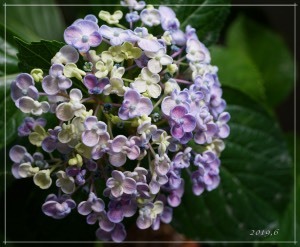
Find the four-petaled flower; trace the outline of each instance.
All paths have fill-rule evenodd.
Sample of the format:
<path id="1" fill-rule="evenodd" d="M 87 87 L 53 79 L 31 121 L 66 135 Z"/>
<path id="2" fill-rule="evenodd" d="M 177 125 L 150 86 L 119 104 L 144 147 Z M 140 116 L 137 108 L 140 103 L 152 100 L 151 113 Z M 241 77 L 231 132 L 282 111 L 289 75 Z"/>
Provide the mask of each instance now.
<path id="1" fill-rule="evenodd" d="M 142 96 L 135 90 L 131 89 L 129 89 L 124 95 L 124 100 L 122 105 L 119 109 L 118 116 L 123 120 L 131 119 L 142 115 L 148 115 L 152 112 L 153 108 L 153 107 L 152 103 L 150 99 Z"/>
<path id="2" fill-rule="evenodd" d="M 56 94 L 60 91 L 66 90 L 72 86 L 72 81 L 68 78 L 63 75 L 64 66 L 60 64 L 53 64 L 50 69 L 49 71 L 49 75 L 48 75 L 43 79 L 42 84 L 43 89 L 48 95 L 52 95 Z"/>
<path id="3" fill-rule="evenodd" d="M 67 44 L 74 46 L 76 48 L 81 52 L 86 52 L 91 48 L 89 47 L 94 47 L 98 46 L 101 42 L 102 38 L 99 32 L 99 26 L 93 21 L 85 20 L 81 20 L 79 21 L 74 23 L 64 31 L 64 38 Z"/>
<path id="4" fill-rule="evenodd" d="M 115 170 L 112 173 L 112 177 L 111 177 L 107 180 L 106 185 L 110 190 L 111 195 L 116 198 L 122 197 L 123 193 L 130 195 L 136 192 L 136 181 L 133 179 L 129 177 L 126 177 L 122 172 Z"/>
<path id="5" fill-rule="evenodd" d="M 160 96 L 161 92 L 161 88 L 159 84 L 158 84 L 160 81 L 160 76 L 157 74 L 153 73 L 147 68 L 143 68 L 139 77 L 132 83 L 131 82 L 131 87 L 141 93 L 146 92 L 149 96 L 153 98 L 157 98 Z"/>
<path id="6" fill-rule="evenodd" d="M 183 138 L 194 130 L 196 126 L 196 120 L 192 115 L 188 113 L 188 111 L 185 107 L 181 106 L 177 106 L 172 109 L 170 113 L 170 117 L 171 133 L 174 138 L 181 139 Z"/>

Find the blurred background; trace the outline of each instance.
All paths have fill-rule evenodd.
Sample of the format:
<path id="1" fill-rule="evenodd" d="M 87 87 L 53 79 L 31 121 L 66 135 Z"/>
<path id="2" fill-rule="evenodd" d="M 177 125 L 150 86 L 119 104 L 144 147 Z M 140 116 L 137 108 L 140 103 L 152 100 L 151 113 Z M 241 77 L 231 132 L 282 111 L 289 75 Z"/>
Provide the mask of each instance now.
<path id="1" fill-rule="evenodd" d="M 200 41 L 204 42 L 211 52 L 212 64 L 219 66 L 219 75 L 232 119 L 230 123 L 231 135 L 226 143 L 227 148 L 222 155 L 221 184 L 215 191 L 203 194 L 198 198 L 193 196 L 187 183 L 182 205 L 174 210 L 174 219 L 171 225 L 163 225 L 159 231 L 147 230 L 138 230 L 133 222 L 127 222 L 128 236 L 127 241 L 225 241 L 242 241 L 276 242 L 265 246 L 280 246 L 276 241 L 294 241 L 294 163 L 294 152 L 300 149 L 294 147 L 294 133 L 295 115 L 294 96 L 299 94 L 299 90 L 295 91 L 294 82 L 294 56 L 299 59 L 299 48 L 296 55 L 294 48 L 294 6 L 270 6 L 270 4 L 294 4 L 296 1 L 231 1 L 232 7 L 184 7 L 183 4 L 221 4 L 230 2 L 226 0 L 187 1 L 148 1 L 147 3 L 182 4 L 174 8 L 180 21 L 191 20 L 190 24 L 199 30 Z M 4 147 L 8 150 L 12 145 L 24 142 L 16 136 L 16 129 L 23 117 L 18 112 L 9 98 L 9 91 L 4 91 L 4 83 L 8 83 L 20 72 L 27 72 L 19 69 L 16 54 L 20 48 L 12 37 L 16 36 L 27 42 L 38 42 L 43 39 L 63 41 L 63 30 L 78 18 L 82 18 L 87 14 L 98 14 L 101 9 L 112 12 L 116 7 L 83 6 L 32 7 L 24 6 L 7 6 L 7 82 L 4 81 L 4 10 L 1 8 L 1 35 L 0 50 L 1 54 L 0 69 L 2 95 L 0 107 L 2 114 L 6 109 L 7 117 L 6 124 L 3 116 L 0 122 L 0 128 L 7 127 L 7 139 L 1 143 L 1 157 L 4 161 Z M 8 241 L 94 241 L 96 226 L 86 225 L 85 218 L 73 212 L 65 219 L 58 221 L 45 216 L 41 213 L 41 206 L 45 198 L 51 192 L 38 190 L 30 179 L 16 180 L 9 174 L 11 162 L 7 159 L 6 208 L 6 236 Z M 7 4 L 47 3 L 71 4 L 65 1 L 57 1 L 28 0 L 24 1 L 8 0 Z M 72 4 L 118 4 L 117 1 L 72 0 Z M 4 202 L 4 162 L 1 166 L 1 202 Z M 209 243 L 188 242 L 177 244 L 181 246 L 210 246 Z M 0 236 L 4 238 L 4 224 L 0 228 Z M 144 246 L 145 243 L 123 244 L 133 246 Z M 267 236 L 261 234 L 261 230 L 272 232 Z M 100 243 L 90 243 L 84 245 L 101 246 Z M 254 6 L 265 3 L 269 6 Z M 5 140 L 3 131 L 0 139 Z M 299 179 L 297 179 L 297 187 L 299 192 Z M 149 242 L 147 246 L 158 245 Z M 165 246 L 174 246 L 174 243 L 169 243 Z M 299 168 L 295 176 L 299 177 Z M 0 207 L 4 212 L 4 203 Z M 6 100 L 7 108 L 3 108 Z"/>

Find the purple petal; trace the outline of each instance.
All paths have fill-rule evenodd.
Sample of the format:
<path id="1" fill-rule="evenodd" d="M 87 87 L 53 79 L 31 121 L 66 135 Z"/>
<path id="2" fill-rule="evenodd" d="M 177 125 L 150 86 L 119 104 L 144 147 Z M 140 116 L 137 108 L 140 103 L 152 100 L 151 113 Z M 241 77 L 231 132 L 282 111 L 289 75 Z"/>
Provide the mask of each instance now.
<path id="1" fill-rule="evenodd" d="M 59 92 L 59 89 L 57 81 L 50 75 L 49 75 L 45 77 L 44 78 L 42 82 L 42 87 L 45 92 L 50 95 L 53 95 Z"/>
<path id="2" fill-rule="evenodd" d="M 115 223 L 112 222 L 106 217 L 104 218 L 99 222 L 99 226 L 105 231 L 109 231 L 109 232 L 113 230 L 115 226 Z"/>
<path id="3" fill-rule="evenodd" d="M 102 37 L 98 31 L 97 32 L 93 32 L 89 37 L 89 41 L 88 42 L 91 47 L 95 47 L 99 45 L 102 41 Z"/>
<path id="4" fill-rule="evenodd" d="M 79 27 L 75 26 L 71 26 L 67 28 L 64 32 L 64 39 L 67 44 L 72 45 L 76 42 L 76 41 L 81 40 L 82 34 L 83 36 L 81 29 Z"/>
<path id="5" fill-rule="evenodd" d="M 46 137 L 42 142 L 42 149 L 46 152 L 50 153 L 53 152 L 56 148 L 57 143 L 57 139 L 52 137 L 53 136 L 48 136 L 50 137 Z"/>
<path id="6" fill-rule="evenodd" d="M 169 224 L 172 220 L 173 210 L 171 207 L 166 206 L 165 205 L 164 210 L 161 216 L 161 221 L 165 223 L 165 224 Z"/>
<path id="7" fill-rule="evenodd" d="M 26 73 L 21 73 L 21 74 L 17 76 L 15 82 L 16 80 L 16 85 L 21 89 L 27 89 L 30 87 L 28 86 L 32 86 L 34 85 L 34 81 L 31 75 L 30 75 Z"/>
<path id="8" fill-rule="evenodd" d="M 84 202 L 79 203 L 78 208 L 78 213 L 82 215 L 87 215 L 91 213 L 92 211 L 91 207 L 91 203 L 87 201 L 82 201 Z"/>
<path id="9" fill-rule="evenodd" d="M 16 163 L 20 163 L 23 159 L 25 155 L 26 152 L 27 154 L 27 151 L 25 147 L 18 145 L 13 146 L 10 150 L 9 155 L 9 156 L 12 161 Z"/>
<path id="10" fill-rule="evenodd" d="M 83 35 L 87 35 L 88 36 L 95 32 L 99 30 L 99 28 L 97 24 L 97 23 L 85 20 L 80 20 L 82 21 L 77 22 L 75 26 L 80 28 L 80 30 L 82 30 Z"/>
<path id="11" fill-rule="evenodd" d="M 125 164 L 126 160 L 126 154 L 121 153 L 117 153 L 115 154 L 111 154 L 109 157 L 109 161 L 113 166 L 118 167 L 119 167 Z"/>
<path id="12" fill-rule="evenodd" d="M 153 108 L 153 106 L 151 100 L 148 98 L 142 97 L 139 102 L 137 106 L 137 107 L 136 111 L 140 113 L 139 115 L 148 115 L 152 112 Z"/>
<path id="13" fill-rule="evenodd" d="M 83 80 L 84 85 L 89 89 L 93 89 L 93 88 L 98 86 L 99 83 L 97 77 L 92 74 L 89 74 L 85 76 Z"/>
<path id="14" fill-rule="evenodd" d="M 182 116 L 183 123 L 182 125 L 184 132 L 191 132 L 195 129 L 196 125 L 196 121 L 194 117 L 191 115 L 188 114 L 183 117 Z"/>
<path id="15" fill-rule="evenodd" d="M 186 115 L 188 112 L 188 111 L 185 107 L 181 106 L 176 106 L 171 110 L 170 114 L 173 119 L 179 119 Z"/>
<path id="16" fill-rule="evenodd" d="M 134 145 L 134 146 L 130 148 L 130 152 L 128 154 L 127 152 L 127 157 L 132 160 L 134 160 L 138 158 L 140 154 L 140 148 L 138 146 Z"/>
<path id="17" fill-rule="evenodd" d="M 124 224 L 117 224 L 114 229 L 111 235 L 111 237 L 113 241 L 118 243 L 123 241 L 126 237 L 126 233 L 125 228 L 123 225 Z"/>
<path id="18" fill-rule="evenodd" d="M 179 206 L 181 202 L 181 198 L 175 193 L 171 193 L 173 194 L 169 195 L 167 199 L 168 199 L 168 204 L 173 207 L 175 207 Z"/>
<path id="19" fill-rule="evenodd" d="M 126 100 L 130 101 L 131 104 L 138 104 L 140 100 L 140 95 L 136 90 L 130 89 L 124 94 L 124 100 Z"/>
<path id="20" fill-rule="evenodd" d="M 117 138 L 116 136 L 112 142 L 112 145 L 111 145 L 113 152 L 121 152 L 127 141 L 127 138 L 126 137 L 122 135 L 118 135 Z"/>
<path id="21" fill-rule="evenodd" d="M 152 223 L 151 219 L 149 218 L 151 217 L 147 217 L 139 216 L 137 219 L 136 223 L 138 228 L 142 229 L 146 229 L 150 227 Z"/>
<path id="22" fill-rule="evenodd" d="M 94 146 L 98 143 L 99 139 L 99 137 L 96 131 L 94 130 L 87 130 L 82 133 L 82 140 L 83 144 L 84 144 L 89 147 L 93 147 Z"/>
<path id="23" fill-rule="evenodd" d="M 100 212 L 104 210 L 105 206 L 105 205 L 102 199 L 98 198 L 93 202 L 93 203 L 91 207 L 93 211 L 98 212 Z"/>
<path id="24" fill-rule="evenodd" d="M 27 93 L 27 96 L 31 97 L 32 99 L 37 100 L 39 97 L 39 93 L 36 87 L 34 86 L 29 86 Z"/>
<path id="25" fill-rule="evenodd" d="M 122 172 L 115 170 L 111 172 L 111 174 L 114 179 L 120 182 L 122 182 L 125 178 L 124 174 Z"/>
<path id="26" fill-rule="evenodd" d="M 136 181 L 134 179 L 127 177 L 126 177 L 123 182 L 122 185 L 124 193 L 129 194 L 133 194 L 136 190 Z"/>
<path id="27" fill-rule="evenodd" d="M 172 125 L 171 131 L 171 135 L 176 138 L 179 139 L 183 137 L 184 135 L 184 131 L 181 125 L 174 125 L 173 127 Z"/>
<path id="28" fill-rule="evenodd" d="M 115 207 L 115 208 L 110 209 L 107 214 L 108 219 L 112 222 L 114 223 L 118 223 L 122 221 L 124 217 L 123 213 L 122 208 Z"/>

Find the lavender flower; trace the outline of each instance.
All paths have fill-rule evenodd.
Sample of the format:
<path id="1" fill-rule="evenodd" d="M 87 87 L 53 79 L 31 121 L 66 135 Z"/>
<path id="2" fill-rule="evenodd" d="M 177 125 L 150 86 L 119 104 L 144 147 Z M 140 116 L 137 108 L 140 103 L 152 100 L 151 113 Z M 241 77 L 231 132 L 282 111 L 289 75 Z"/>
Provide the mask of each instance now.
<path id="1" fill-rule="evenodd" d="M 26 73 L 20 73 L 22 74 L 18 75 L 14 81 L 12 81 L 11 86 L 11 97 L 15 102 L 19 99 L 24 96 L 27 96 L 34 100 L 37 100 L 39 96 L 38 91 L 35 86 L 34 80 L 33 80 L 32 76 Z"/>
<path id="2" fill-rule="evenodd" d="M 82 201 L 82 202 L 78 204 L 78 212 L 82 215 L 88 215 L 94 212 L 98 213 L 103 211 L 105 207 L 105 205 L 102 199 L 98 198 L 97 197 L 93 192 L 90 192 L 89 196 L 87 201 Z"/>
<path id="3" fill-rule="evenodd" d="M 174 90 L 170 96 L 165 97 L 163 101 L 162 102 L 161 108 L 163 113 L 167 116 L 171 115 L 170 114 L 170 112 L 175 106 L 180 105 L 178 106 L 183 106 L 187 109 L 189 110 L 190 109 L 189 100 L 189 93 L 185 91 L 180 91 Z"/>
<path id="4" fill-rule="evenodd" d="M 64 66 L 60 64 L 56 64 L 52 65 L 49 71 L 49 75 L 43 78 L 42 85 L 44 91 L 48 94 L 50 95 L 54 95 L 58 93 L 61 90 L 65 90 L 71 87 L 72 85 L 72 81 L 68 78 L 63 75 L 63 72 Z"/>
<path id="5" fill-rule="evenodd" d="M 181 106 L 176 106 L 171 110 L 170 115 L 170 119 L 171 133 L 174 138 L 179 139 L 185 138 L 185 134 L 186 135 L 194 130 L 196 126 L 196 119 L 190 114 L 188 114 L 188 110 L 185 107 Z"/>
<path id="6" fill-rule="evenodd" d="M 218 186 L 220 181 L 219 172 L 220 161 L 216 154 L 210 151 L 206 151 L 202 154 L 204 155 L 197 154 L 195 158 L 194 165 L 198 166 L 198 170 L 193 173 L 191 177 L 192 178 L 193 186 L 193 191 L 195 195 L 200 195 L 204 190 L 205 189 L 209 191 L 213 190 L 214 189 Z"/>
<path id="7" fill-rule="evenodd" d="M 135 143 L 134 139 L 132 139 L 128 140 L 125 136 L 121 135 L 114 137 L 114 139 L 111 143 L 111 150 L 109 158 L 110 163 L 114 166 L 118 167 L 124 165 L 126 161 L 127 156 L 130 160 L 134 160 L 138 158 L 140 154 L 140 150 L 138 146 Z"/>
<path id="8" fill-rule="evenodd" d="M 59 197 L 58 198 L 55 194 L 51 194 L 49 195 L 48 195 L 45 202 L 42 206 L 42 210 L 44 214 L 55 219 L 60 219 L 65 218 L 69 213 L 70 215 L 71 210 L 75 208 L 76 204 L 74 200 L 72 200 L 70 196 L 65 194 Z"/>
<path id="9" fill-rule="evenodd" d="M 107 130 L 107 126 L 104 122 L 100 121 L 94 116 L 89 116 L 91 117 L 86 118 L 84 124 L 86 130 L 82 133 L 82 142 L 87 146 L 92 147 L 96 145 L 99 142 L 100 136 L 105 134 Z"/>
<path id="10" fill-rule="evenodd" d="M 76 22 L 65 30 L 64 34 L 64 38 L 67 44 L 71 45 L 78 49 L 81 52 L 86 52 L 91 48 L 89 47 L 94 47 L 98 46 L 101 42 L 102 38 L 99 32 L 99 28 L 97 24 L 93 21 L 87 20 L 81 20 L 77 22 Z"/>
<path id="11" fill-rule="evenodd" d="M 122 172 L 115 170 L 112 173 L 112 177 L 107 180 L 106 185 L 109 189 L 110 188 L 111 195 L 116 198 L 118 198 L 123 195 L 123 193 L 130 195 L 136 192 L 136 181 L 133 179 L 129 177 L 125 177 L 125 176 Z"/>
<path id="12" fill-rule="evenodd" d="M 109 220 L 114 223 L 120 223 L 124 218 L 125 217 L 129 217 L 133 216 L 136 212 L 137 208 L 137 203 L 135 199 L 130 197 L 128 198 L 122 198 L 118 200 L 111 200 L 108 205 L 108 210 L 107 215 Z"/>
<path id="13" fill-rule="evenodd" d="M 124 30 L 120 28 L 112 28 L 106 25 L 102 25 L 99 31 L 101 35 L 105 38 L 110 40 L 111 45 L 114 46 L 120 45 L 125 42 L 127 41 L 129 42 L 133 42 L 137 41 L 137 39 L 133 32 L 129 30 Z"/>
<path id="14" fill-rule="evenodd" d="M 31 132 L 33 132 L 36 126 L 38 125 L 44 127 L 45 127 L 46 123 L 46 120 L 43 118 L 33 119 L 35 118 L 30 117 L 26 117 L 23 121 L 23 122 L 18 128 L 18 135 L 22 137 L 24 136 L 28 136 Z"/>
<path id="15" fill-rule="evenodd" d="M 138 11 L 134 11 L 130 13 L 127 13 L 125 17 L 127 22 L 137 22 L 140 18 L 140 17 L 137 12 Z"/>
<path id="16" fill-rule="evenodd" d="M 89 74 L 85 76 L 83 80 L 84 85 L 86 86 L 90 94 L 100 94 L 102 93 L 105 86 L 109 84 L 109 79 L 107 78 L 98 79 L 97 77 L 92 74 Z"/>
<path id="17" fill-rule="evenodd" d="M 151 100 L 147 98 L 140 96 L 140 94 L 135 90 L 129 89 L 124 95 L 124 100 L 118 114 L 121 119 L 125 120 L 143 115 L 143 114 L 148 115 L 152 112 L 153 108 L 153 106 Z"/>

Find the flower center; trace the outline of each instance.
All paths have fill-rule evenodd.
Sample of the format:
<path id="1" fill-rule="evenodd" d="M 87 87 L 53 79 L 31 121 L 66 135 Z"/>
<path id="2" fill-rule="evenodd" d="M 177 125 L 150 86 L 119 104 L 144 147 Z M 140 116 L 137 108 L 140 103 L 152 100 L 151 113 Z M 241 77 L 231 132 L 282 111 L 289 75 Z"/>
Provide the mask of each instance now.
<path id="1" fill-rule="evenodd" d="M 88 41 L 89 37 L 87 35 L 83 35 L 82 38 L 82 42 L 85 43 Z"/>

